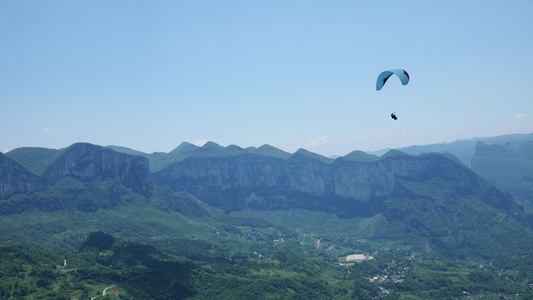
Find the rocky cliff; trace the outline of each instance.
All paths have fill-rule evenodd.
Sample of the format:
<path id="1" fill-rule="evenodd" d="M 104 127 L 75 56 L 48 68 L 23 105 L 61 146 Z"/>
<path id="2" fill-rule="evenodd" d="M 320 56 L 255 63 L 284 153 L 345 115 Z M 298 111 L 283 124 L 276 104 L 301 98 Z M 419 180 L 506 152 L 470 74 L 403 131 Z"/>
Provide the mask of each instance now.
<path id="1" fill-rule="evenodd" d="M 48 186 L 53 186 L 64 177 L 71 177 L 84 182 L 110 179 L 135 192 L 144 194 L 149 193 L 151 182 L 148 166 L 148 160 L 143 157 L 124 154 L 103 147 L 85 143 L 78 143 L 60 151 L 55 159 L 47 164 L 42 177 L 34 174 L 12 159 L 0 153 L 0 199 L 6 199 L 15 194 L 29 194 L 45 190 Z M 36 161 L 26 160 L 24 164 L 31 164 L 38 165 L 43 163 L 39 159 L 39 155 L 35 154 Z"/>
<path id="2" fill-rule="evenodd" d="M 272 209 L 301 208 L 335 212 L 339 214 L 369 216 L 381 211 L 386 198 L 401 191 L 398 182 L 404 180 L 426 180 L 436 177 L 460 182 L 466 186 L 474 187 L 479 184 L 480 178 L 474 173 L 455 159 L 446 155 L 432 154 L 413 156 L 396 151 L 392 151 L 382 157 L 371 160 L 366 157 L 364 161 L 353 160 L 348 157 L 331 160 L 303 150 L 298 151 L 287 158 L 260 155 L 244 150 L 225 157 L 203 155 L 198 157 L 193 155 L 152 175 L 156 184 L 168 187 L 175 191 L 187 191 L 212 205 L 220 207 L 227 211 L 246 209 Z"/>
<path id="3" fill-rule="evenodd" d="M 66 209 L 76 209 L 83 212 L 95 212 L 100 209 L 112 209 L 120 205 L 136 205 L 140 203 L 154 205 L 159 209 L 172 210 L 188 216 L 203 217 L 209 214 L 197 204 L 197 200 L 192 196 L 184 193 L 176 194 L 167 189 L 154 186 L 150 176 L 148 158 L 121 153 L 111 149 L 86 143 L 78 143 L 64 149 L 53 150 L 53 155 L 48 155 L 51 149 L 37 148 L 28 148 L 17 151 L 15 157 L 19 158 L 28 166 L 39 166 L 42 176 L 38 176 L 29 171 L 12 158 L 0 154 L 0 215 L 15 214 L 34 209 L 48 212 Z"/>
<path id="4" fill-rule="evenodd" d="M 89 182 L 98 179 L 102 180 L 109 179 L 116 179 L 124 186 L 136 192 L 147 192 L 150 181 L 148 165 L 148 160 L 140 156 L 134 156 L 121 153 L 103 147 L 85 143 L 77 143 L 67 148 L 45 171 L 45 176 L 52 185 L 65 176 L 70 176 L 82 181 Z"/>
<path id="5" fill-rule="evenodd" d="M 44 169 L 42 178 L 28 171 L 9 158 L 2 156 L 0 162 L 2 166 L 0 178 L 2 200 L 17 193 L 26 194 L 42 190 L 49 186 L 57 187 L 62 181 L 61 187 L 66 191 L 74 189 L 64 186 L 69 184 L 64 178 L 70 178 L 84 183 L 86 189 L 92 189 L 90 195 L 80 198 L 83 193 L 75 193 L 65 198 L 67 202 L 73 197 L 81 203 L 79 209 L 93 211 L 99 208 L 111 207 L 122 200 L 121 187 L 148 197 L 153 189 L 153 183 L 177 192 L 188 192 L 206 203 L 231 211 L 247 209 L 261 210 L 297 208 L 333 212 L 346 217 L 359 216 L 367 217 L 386 210 L 386 201 L 392 197 L 407 198 L 412 191 L 405 182 L 429 182 L 435 178 L 456 183 L 450 197 L 463 198 L 474 193 L 483 194 L 489 204 L 509 211 L 513 209 L 512 198 L 495 190 L 488 193 L 484 181 L 475 173 L 451 155 L 431 153 L 414 156 L 393 150 L 380 157 L 357 152 L 333 160 L 301 149 L 291 155 L 272 147 L 249 148 L 245 149 L 235 146 L 222 147 L 210 142 L 202 147 L 189 146 L 184 154 L 176 150 L 174 163 L 150 175 L 148 158 L 121 153 L 111 149 L 80 142 L 54 154 L 53 159 Z M 57 205 L 56 197 L 50 192 L 46 203 Z M 100 189 L 108 189 L 115 192 L 94 192 L 96 186 Z M 94 185 L 90 183 L 104 181 L 108 183 Z M 104 193 L 111 199 L 100 199 Z"/>
<path id="6" fill-rule="evenodd" d="M 38 176 L 30 172 L 13 160 L 1 153 L 0 154 L 0 199 L 4 199 L 16 194 L 29 194 L 44 190 L 48 185 L 46 179 Z"/>

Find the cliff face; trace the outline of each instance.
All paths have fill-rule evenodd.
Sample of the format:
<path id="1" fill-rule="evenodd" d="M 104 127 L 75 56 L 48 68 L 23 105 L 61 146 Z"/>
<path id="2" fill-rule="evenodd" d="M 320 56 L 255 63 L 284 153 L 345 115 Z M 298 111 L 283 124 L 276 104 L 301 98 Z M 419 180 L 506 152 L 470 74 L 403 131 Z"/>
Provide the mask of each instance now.
<path id="1" fill-rule="evenodd" d="M 65 176 L 69 176 L 84 182 L 91 182 L 95 180 L 101 180 L 112 179 L 134 192 L 145 194 L 149 192 L 151 184 L 147 158 L 124 154 L 99 146 L 79 142 L 63 150 L 61 154 L 52 162 L 47 167 L 43 177 L 37 176 L 12 159 L 0 153 L 0 199 L 6 199 L 15 194 L 30 194 L 44 190 L 48 187 L 54 185 Z"/>
<path id="2" fill-rule="evenodd" d="M 118 180 L 124 186 L 131 189 L 136 192 L 146 192 L 150 183 L 148 165 L 148 160 L 143 157 L 124 154 L 98 146 L 84 143 L 79 143 L 71 146 L 45 170 L 45 174 L 46 178 L 52 185 L 65 176 L 70 176 L 82 181 L 89 182 L 98 179 L 104 180 L 109 178 Z"/>
<path id="3" fill-rule="evenodd" d="M 38 176 L 30 172 L 16 162 L 1 153 L 0 154 L 0 199 L 4 199 L 16 194 L 29 194 L 47 189 L 48 185 L 46 179 Z"/>
<path id="4" fill-rule="evenodd" d="M 369 216 L 382 211 L 384 200 L 391 195 L 398 192 L 398 180 L 426 180 L 436 176 L 450 180 L 460 181 L 468 185 L 476 185 L 479 179 L 472 171 L 449 157 L 438 154 L 424 155 L 416 157 L 405 155 L 395 155 L 369 162 L 361 162 L 338 159 L 334 161 L 320 160 L 298 152 L 287 159 L 268 157 L 247 153 L 225 158 L 216 157 L 197 159 L 191 157 L 168 167 L 152 175 L 156 184 L 168 187 L 175 191 L 187 191 L 212 205 L 220 207 L 227 211 L 246 209 L 272 209 L 301 208 L 321 210 L 353 215 Z"/>
<path id="5" fill-rule="evenodd" d="M 209 214 L 197 204 L 196 199 L 189 195 L 177 195 L 168 190 L 156 187 L 151 180 L 147 158 L 117 152 L 111 149 L 85 143 L 79 143 L 57 151 L 52 158 L 46 155 L 46 161 L 42 160 L 41 149 L 24 149 L 26 155 L 18 155 L 19 159 L 23 159 L 27 165 L 38 165 L 42 166 L 43 177 L 36 176 L 14 160 L 0 153 L 0 215 L 14 214 L 33 209 L 38 209 L 44 212 L 48 212 L 70 208 L 85 212 L 94 212 L 100 209 L 112 209 L 120 204 L 148 202 L 154 197 L 159 208 L 163 208 L 176 211 L 188 216 L 203 217 Z"/>
<path id="6" fill-rule="evenodd" d="M 391 151 L 380 158 L 356 153 L 333 160 L 302 150 L 293 154 L 281 153 L 269 148 L 243 149 L 236 146 L 221 147 L 213 143 L 193 149 L 176 162 L 150 175 L 148 158 L 121 153 L 111 149 L 79 142 L 55 154 L 52 162 L 47 164 L 42 178 L 33 174 L 11 159 L 0 155 L 0 199 L 5 199 L 15 194 L 27 194 L 45 190 L 49 185 L 68 194 L 62 196 L 67 204 L 73 196 L 80 210 L 89 211 L 112 206 L 121 201 L 125 189 L 147 196 L 151 195 L 154 183 L 177 192 L 188 192 L 208 204 L 222 208 L 226 211 L 249 209 L 260 210 L 297 208 L 333 212 L 346 217 L 359 216 L 368 217 L 387 210 L 387 201 L 392 198 L 407 198 L 411 197 L 413 183 L 428 182 L 435 179 L 456 183 L 451 197 L 463 198 L 474 193 L 487 193 L 482 179 L 451 156 L 440 154 L 428 154 L 413 156 L 397 151 Z M 491 196 L 486 195 L 490 205 L 512 210 L 512 199 L 497 191 Z M 90 189 L 89 194 L 78 192 L 69 194 L 76 182 L 64 181 L 70 177 L 83 183 L 79 190 Z M 48 193 L 47 200 L 34 200 L 40 203 L 57 204 L 61 200 L 54 193 Z M 25 204 L 13 201 L 14 206 Z"/>

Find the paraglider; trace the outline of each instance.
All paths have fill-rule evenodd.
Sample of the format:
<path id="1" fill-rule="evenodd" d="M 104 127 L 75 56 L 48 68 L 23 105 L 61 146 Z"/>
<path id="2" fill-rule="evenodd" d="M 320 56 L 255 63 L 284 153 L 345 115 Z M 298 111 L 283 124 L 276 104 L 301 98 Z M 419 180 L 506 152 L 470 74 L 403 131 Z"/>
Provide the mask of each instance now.
<path id="1" fill-rule="evenodd" d="M 396 75 L 400 80 L 402 84 L 403 85 L 407 85 L 410 79 L 409 75 L 405 70 L 401 69 L 395 69 L 391 70 L 385 71 L 378 76 L 376 84 L 376 89 L 377 91 L 381 90 L 387 81 L 392 75 Z"/>
<path id="2" fill-rule="evenodd" d="M 376 89 L 377 91 L 381 90 L 387 81 L 392 75 L 396 75 L 400 80 L 402 84 L 403 85 L 407 85 L 410 79 L 409 75 L 405 70 L 401 69 L 391 69 L 393 70 L 388 70 L 383 72 L 378 76 L 376 84 Z M 391 112 L 391 117 L 393 120 L 397 120 L 397 117 L 394 111 L 392 114 Z"/>

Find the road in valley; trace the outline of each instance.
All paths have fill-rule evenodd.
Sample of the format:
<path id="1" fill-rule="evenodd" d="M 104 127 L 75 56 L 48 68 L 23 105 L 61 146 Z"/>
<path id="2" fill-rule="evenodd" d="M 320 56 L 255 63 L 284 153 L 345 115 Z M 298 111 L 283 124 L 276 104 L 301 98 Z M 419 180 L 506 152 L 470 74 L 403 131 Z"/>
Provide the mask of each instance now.
<path id="1" fill-rule="evenodd" d="M 109 289 L 115 286 L 117 284 L 113 284 L 115 285 L 112 285 L 108 287 L 107 287 L 103 290 L 102 295 L 100 296 L 105 296 L 107 289 Z M 94 296 L 96 297 L 92 297 L 91 300 L 93 300 L 99 297 L 101 297 L 99 296 Z"/>

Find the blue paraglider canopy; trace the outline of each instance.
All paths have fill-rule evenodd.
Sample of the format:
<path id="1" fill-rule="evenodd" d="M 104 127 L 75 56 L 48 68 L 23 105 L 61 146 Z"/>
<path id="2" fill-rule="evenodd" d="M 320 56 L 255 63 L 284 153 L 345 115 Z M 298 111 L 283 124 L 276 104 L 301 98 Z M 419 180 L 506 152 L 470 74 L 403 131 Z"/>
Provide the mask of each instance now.
<path id="1" fill-rule="evenodd" d="M 378 75 L 376 86 L 376 90 L 378 91 L 382 89 L 384 85 L 387 81 L 393 74 L 397 76 L 401 81 L 402 85 L 404 85 L 408 84 L 409 80 L 409 75 L 405 70 L 401 69 L 394 69 L 392 70 L 385 71 Z"/>

